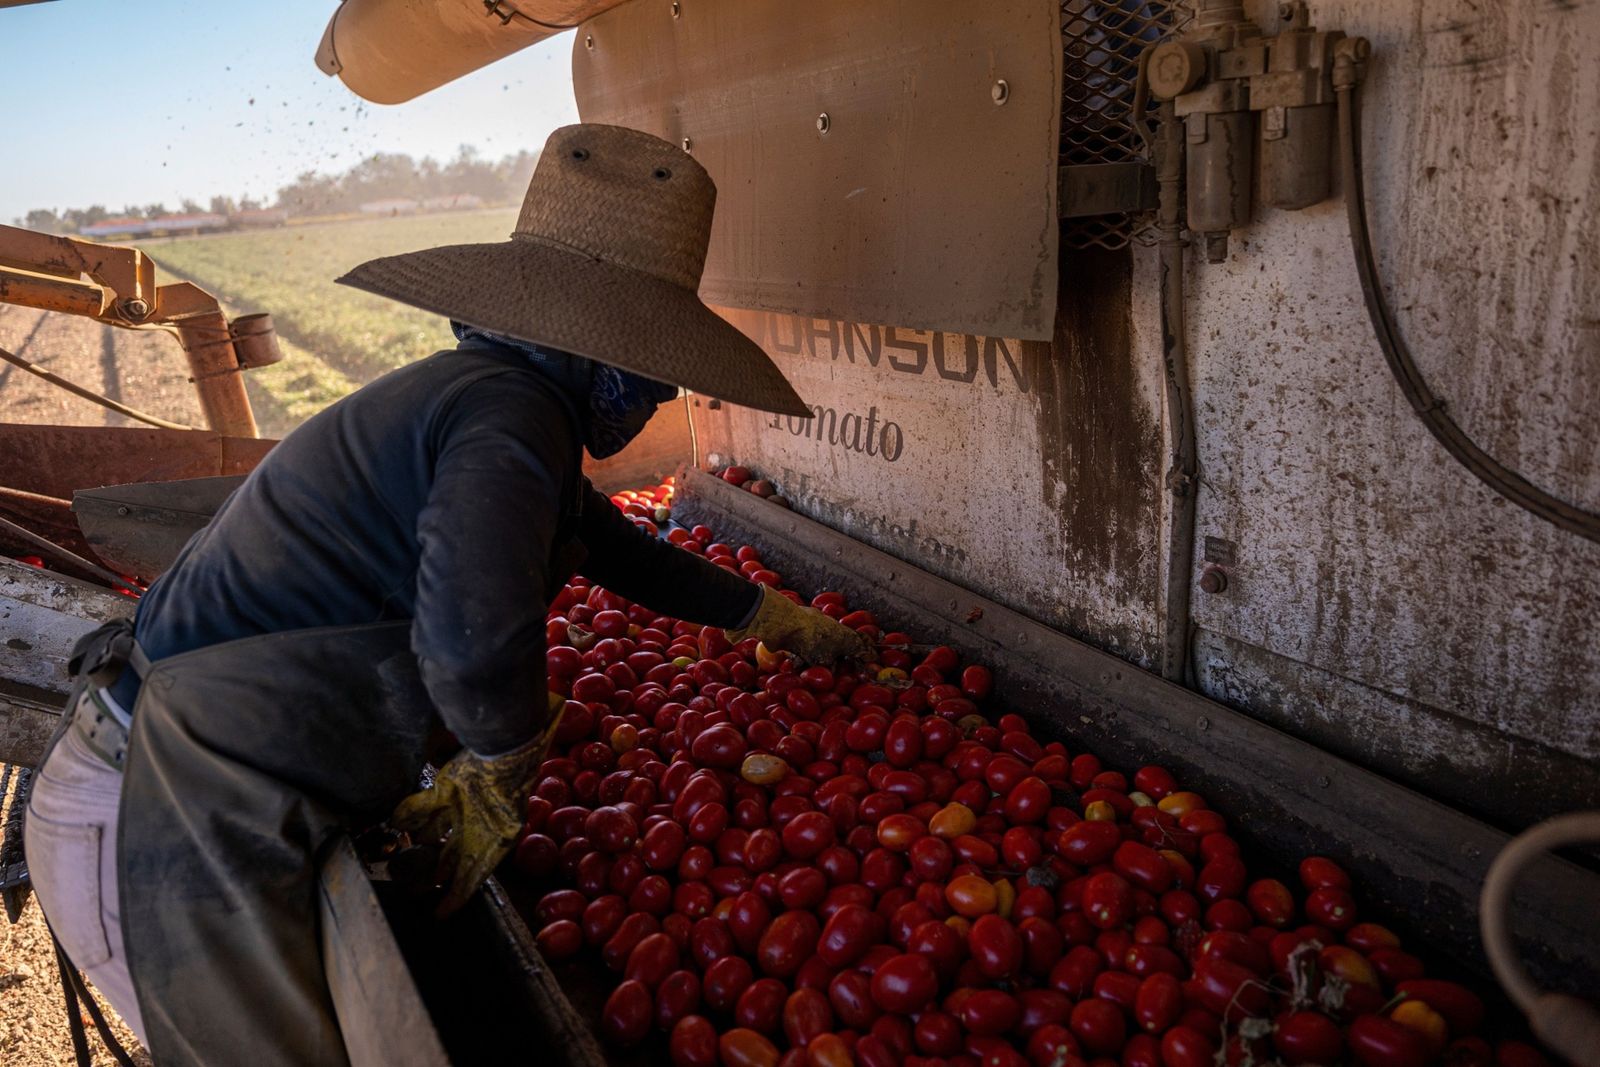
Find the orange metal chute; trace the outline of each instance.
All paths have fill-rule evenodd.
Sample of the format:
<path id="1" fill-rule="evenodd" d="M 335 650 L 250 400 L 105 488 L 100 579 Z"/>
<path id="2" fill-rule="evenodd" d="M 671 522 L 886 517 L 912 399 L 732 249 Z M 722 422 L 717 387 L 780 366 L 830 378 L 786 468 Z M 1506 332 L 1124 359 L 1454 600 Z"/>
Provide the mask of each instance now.
<path id="1" fill-rule="evenodd" d="M 315 56 L 318 66 L 327 74 L 339 76 L 354 93 L 374 103 L 399 104 L 505 57 L 619 5 L 620 0 L 450 0 L 343 0 L 330 21 Z"/>

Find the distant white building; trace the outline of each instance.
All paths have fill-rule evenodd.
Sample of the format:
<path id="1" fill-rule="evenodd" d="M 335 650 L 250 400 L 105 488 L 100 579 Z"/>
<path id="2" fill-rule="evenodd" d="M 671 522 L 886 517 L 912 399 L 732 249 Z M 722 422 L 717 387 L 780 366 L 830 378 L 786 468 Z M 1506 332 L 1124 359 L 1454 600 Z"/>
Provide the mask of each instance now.
<path id="1" fill-rule="evenodd" d="M 422 201 L 422 209 L 430 211 L 459 210 L 474 209 L 482 207 L 484 202 L 481 196 L 473 194 L 449 194 L 445 195 L 427 198 Z"/>
<path id="2" fill-rule="evenodd" d="M 364 214 L 383 216 L 389 216 L 415 213 L 419 208 L 418 201 L 407 198 L 386 198 L 363 203 L 359 207 L 359 211 Z"/>

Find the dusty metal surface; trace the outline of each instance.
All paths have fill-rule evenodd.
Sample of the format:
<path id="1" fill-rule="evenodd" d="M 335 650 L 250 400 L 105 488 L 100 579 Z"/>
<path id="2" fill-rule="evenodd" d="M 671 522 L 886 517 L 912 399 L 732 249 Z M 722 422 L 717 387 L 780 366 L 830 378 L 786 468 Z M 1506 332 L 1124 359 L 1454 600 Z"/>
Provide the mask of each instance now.
<path id="1" fill-rule="evenodd" d="M 75 491 L 72 510 L 96 556 L 121 572 L 152 580 L 169 567 L 191 536 L 207 524 L 229 495 L 245 480 L 243 474 L 162 482 L 118 485 Z"/>
<path id="2" fill-rule="evenodd" d="M 1202 469 L 1199 536 L 1233 546 L 1226 592 L 1196 597 L 1195 619 L 1210 635 L 1197 665 L 1206 690 L 1275 722 L 1333 740 L 1354 760 L 1387 768 L 1436 795 L 1458 797 L 1508 827 L 1590 797 L 1600 741 L 1600 549 L 1516 510 L 1456 467 L 1412 416 L 1387 372 L 1366 320 L 1338 199 L 1298 213 L 1266 211 L 1237 237 L 1228 263 L 1192 269 L 1188 281 Z M 1456 420 L 1493 455 L 1574 504 L 1600 509 L 1600 135 L 1594 116 L 1600 109 L 1600 4 L 1470 4 L 1461 0 L 1328 2 L 1312 5 L 1316 22 L 1371 37 L 1374 54 L 1363 103 L 1369 202 L 1381 273 L 1409 347 Z M 1154 299 L 1138 299 L 1135 321 L 1155 322 Z"/>
<path id="3" fill-rule="evenodd" d="M 572 75 L 582 119 L 636 127 L 685 145 L 717 181 L 719 201 L 701 293 L 713 303 L 858 321 L 1040 339 L 1050 336 L 1053 321 L 1058 234 L 1055 195 L 1062 53 L 1058 11 L 1028 0 L 996 0 L 978 7 L 955 0 L 819 0 L 801 14 L 779 0 L 686 0 L 682 5 L 627 3 L 585 23 L 575 38 Z"/>
<path id="4" fill-rule="evenodd" d="M 448 1067 L 449 1062 L 364 869 L 348 838 L 340 836 L 320 866 L 317 885 L 323 962 L 333 1004 L 352 1067 L 386 1067 L 398 1063 L 423 1067 Z"/>
<path id="5" fill-rule="evenodd" d="M 701 458 L 746 463 L 773 480 L 798 510 L 877 547 L 1143 664 L 1156 655 L 1160 366 L 1136 359 L 1139 337 L 1124 311 L 1131 279 L 1127 252 L 1091 251 L 1069 255 L 1063 272 L 1055 341 L 1051 344 L 900 329 L 752 312 L 723 312 L 775 359 L 819 415 L 811 421 L 782 419 L 700 399 L 694 413 Z"/>
<path id="6" fill-rule="evenodd" d="M 33 767 L 54 729 L 69 686 L 66 665 L 73 645 L 81 635 L 110 619 L 132 616 L 135 604 L 129 598 L 64 576 L 0 558 L 0 762 Z"/>
<path id="7" fill-rule="evenodd" d="M 82 634 L 111 619 L 132 616 L 135 605 L 131 599 L 108 590 L 10 560 L 0 559 L 0 678 L 64 694 L 68 687 L 65 666 L 72 646 Z"/>
<path id="8" fill-rule="evenodd" d="M 269 440 L 229 437 L 207 431 L 180 431 L 119 427 L 63 426 L 0 423 L 0 471 L 6 471 L 4 481 L 9 487 L 40 494 L 70 499 L 72 491 L 93 486 L 248 473 L 277 442 Z"/>
<path id="9" fill-rule="evenodd" d="M 687 521 L 709 521 L 724 539 L 756 542 L 796 588 L 809 592 L 829 588 L 849 590 L 853 606 L 870 608 L 889 626 L 904 626 L 915 638 L 945 641 L 996 670 L 996 703 L 1030 716 L 1044 735 L 1063 738 L 1074 752 L 1087 749 L 1125 770 L 1158 761 L 1205 794 L 1239 832 L 1283 861 L 1316 852 L 1334 857 L 1354 871 L 1365 903 L 1463 965 L 1484 973 L 1476 916 L 1476 896 L 1489 863 L 1509 837 L 1484 823 L 1026 618 L 1006 608 L 693 470 L 683 477 L 677 511 Z M 1583 989 L 1600 979 L 1600 945 L 1592 919 L 1600 876 L 1548 857 L 1537 876 L 1523 880 L 1518 907 L 1531 965 L 1555 986 Z"/>

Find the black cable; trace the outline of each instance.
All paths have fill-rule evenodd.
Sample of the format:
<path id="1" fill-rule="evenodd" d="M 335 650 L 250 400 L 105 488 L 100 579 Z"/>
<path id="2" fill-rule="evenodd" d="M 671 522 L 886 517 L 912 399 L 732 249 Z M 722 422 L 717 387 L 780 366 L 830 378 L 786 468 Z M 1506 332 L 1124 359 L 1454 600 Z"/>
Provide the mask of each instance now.
<path id="1" fill-rule="evenodd" d="M 1473 442 L 1447 412 L 1445 402 L 1431 391 L 1398 332 L 1380 285 L 1367 221 L 1359 151 L 1360 145 L 1358 107 L 1353 87 L 1337 90 L 1339 133 L 1342 151 L 1342 171 L 1352 248 L 1372 326 L 1392 373 L 1413 410 L 1449 454 L 1486 485 L 1516 505 L 1570 533 L 1600 544 L 1600 516 L 1553 496 L 1496 460 Z"/>

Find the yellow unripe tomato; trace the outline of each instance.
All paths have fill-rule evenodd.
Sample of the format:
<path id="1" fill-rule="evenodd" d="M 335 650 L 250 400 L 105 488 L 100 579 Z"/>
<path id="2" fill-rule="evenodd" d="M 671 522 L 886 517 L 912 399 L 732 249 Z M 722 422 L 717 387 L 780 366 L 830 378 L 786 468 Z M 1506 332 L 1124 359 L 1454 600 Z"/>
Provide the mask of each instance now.
<path id="1" fill-rule="evenodd" d="M 1116 818 L 1116 809 L 1107 801 L 1094 801 L 1087 805 L 1084 812 L 1084 819 L 1091 821 L 1101 821 L 1114 822 Z"/>
<path id="2" fill-rule="evenodd" d="M 1442 1016 L 1427 1004 L 1419 1000 L 1405 1000 L 1392 1011 L 1390 1017 L 1393 1021 L 1419 1034 L 1424 1038 L 1435 1055 L 1443 1050 L 1448 1041 L 1448 1027 Z"/>
<path id="3" fill-rule="evenodd" d="M 997 905 L 997 892 L 994 885 L 978 875 L 962 875 L 950 881 L 945 888 L 946 899 L 954 912 L 965 917 L 974 918 L 994 912 Z"/>
<path id="4" fill-rule="evenodd" d="M 638 729 L 630 724 L 624 723 L 616 727 L 612 732 L 609 739 L 610 747 L 618 754 L 627 753 L 637 747 L 638 741 Z"/>
<path id="5" fill-rule="evenodd" d="M 771 785 L 783 780 L 791 771 L 785 760 L 776 755 L 765 753 L 753 753 L 746 756 L 742 763 L 740 773 L 742 778 L 748 782 L 758 785 Z"/>
<path id="6" fill-rule="evenodd" d="M 1010 880 L 1003 878 L 993 880 L 992 885 L 995 891 L 996 906 L 995 911 L 1000 917 L 1009 919 L 1016 899 L 1016 891 Z"/>
<path id="7" fill-rule="evenodd" d="M 1160 810 L 1180 818 L 1192 811 L 1204 809 L 1206 805 L 1204 799 L 1197 793 L 1186 791 L 1180 791 L 1169 794 L 1158 802 L 1157 806 Z"/>

